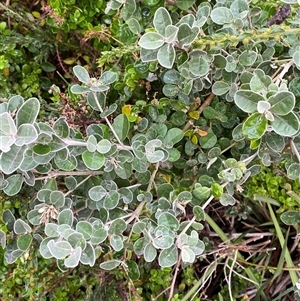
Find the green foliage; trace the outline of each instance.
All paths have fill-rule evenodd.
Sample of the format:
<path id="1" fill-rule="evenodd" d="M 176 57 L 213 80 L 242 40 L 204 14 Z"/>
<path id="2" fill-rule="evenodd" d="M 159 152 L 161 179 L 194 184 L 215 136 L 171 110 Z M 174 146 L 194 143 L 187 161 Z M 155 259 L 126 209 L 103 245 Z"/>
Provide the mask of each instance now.
<path id="1" fill-rule="evenodd" d="M 299 184 L 298 180 L 290 181 L 288 183 L 286 177 L 282 173 L 280 169 L 269 169 L 263 168 L 258 174 L 252 177 L 250 181 L 246 184 L 245 189 L 246 187 L 245 193 L 249 198 L 253 198 L 254 194 L 265 196 L 272 198 L 280 202 L 281 206 L 281 211 L 292 209 L 299 209 L 299 204 L 298 200 L 293 197 L 295 195 L 290 193 L 293 192 L 296 194 L 299 194 Z"/>
<path id="2" fill-rule="evenodd" d="M 279 213 L 291 209 L 280 217 L 285 224 L 293 224 L 299 221 L 297 193 L 300 172 L 299 113 L 300 36 L 297 21 L 265 28 L 269 13 L 244 0 L 204 2 L 197 7 L 194 1 L 177 1 L 173 7 L 161 1 L 100 1 L 92 4 L 88 1 L 63 1 L 50 0 L 46 19 L 40 26 L 26 22 L 23 13 L 16 14 L 5 6 L 5 13 L 22 21 L 21 28 L 31 30 L 38 28 L 36 37 L 19 34 L 17 24 L 9 30 L 6 23 L 0 23 L 1 40 L 7 48 L 0 55 L 0 69 L 5 100 L 0 105 L 0 189 L 9 197 L 15 196 L 31 188 L 34 195 L 22 209 L 3 204 L 0 240 L 6 263 L 18 265 L 18 274 L 23 275 L 19 263 L 38 250 L 45 263 L 53 260 L 63 273 L 86 266 L 98 266 L 122 279 L 127 278 L 133 300 L 149 299 L 165 300 L 164 289 L 172 288 L 169 300 L 185 299 L 185 286 L 192 290 L 196 279 L 194 269 L 185 269 L 181 278 L 182 287 L 174 291 L 171 269 L 174 265 L 175 276 L 180 267 L 194 264 L 210 247 L 203 234 L 208 207 L 216 202 L 231 215 L 245 219 L 251 210 L 244 206 L 244 213 L 238 210 L 243 197 L 253 198 L 255 194 L 271 197 L 281 204 Z M 43 98 L 41 72 L 52 74 L 57 68 L 47 60 L 55 48 L 58 64 L 72 84 L 67 88 L 66 105 L 73 96 L 76 104 L 83 103 L 89 108 L 89 115 L 96 118 L 83 128 L 75 127 L 69 116 L 58 116 L 53 120 L 44 118 L 49 109 Z M 247 283 L 235 278 L 237 290 L 232 292 L 221 284 L 219 293 L 237 297 L 238 291 L 247 287 Z M 52 100 L 59 105 L 62 95 L 61 91 L 61 87 L 51 86 Z M 142 287 L 137 284 L 147 273 L 150 283 Z M 5 78 L 11 73 L 20 87 L 13 88 L 11 79 Z M 69 296 L 58 290 L 57 300 L 65 300 Z M 254 282 L 253 270 L 245 272 Z M 101 70 L 95 71 L 96 58 Z M 161 269 L 145 268 L 157 264 Z M 31 289 L 32 296 L 42 294 Z M 49 35 L 46 39 L 42 26 Z M 18 78 L 18 67 L 23 72 Z M 279 165 L 281 174 L 275 172 Z"/>

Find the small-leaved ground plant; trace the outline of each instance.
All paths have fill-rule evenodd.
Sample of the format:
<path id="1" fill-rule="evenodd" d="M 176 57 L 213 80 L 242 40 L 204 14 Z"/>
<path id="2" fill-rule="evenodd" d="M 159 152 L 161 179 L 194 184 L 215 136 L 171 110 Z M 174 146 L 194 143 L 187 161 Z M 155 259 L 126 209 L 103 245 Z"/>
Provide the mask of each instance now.
<path id="1" fill-rule="evenodd" d="M 170 273 L 169 268 L 174 268 L 171 284 L 161 283 L 161 292 L 156 292 L 155 300 L 196 300 L 221 265 L 226 279 L 220 284 L 219 291 L 228 294 L 228 301 L 246 295 L 248 285 L 251 298 L 257 295 L 263 300 L 280 293 L 282 298 L 295 286 L 295 298 L 299 298 L 298 278 L 288 245 L 289 230 L 281 231 L 280 224 L 295 225 L 300 221 L 298 190 L 297 182 L 300 175 L 299 103 L 300 99 L 300 56 L 299 1 L 281 1 L 290 11 L 289 20 L 285 22 L 286 15 L 275 24 L 268 26 L 268 16 L 246 0 L 203 2 L 198 5 L 193 1 L 179 1 L 175 8 L 167 2 L 156 7 L 151 22 L 144 22 L 141 7 L 133 0 L 120 1 L 110 0 L 104 13 L 113 15 L 117 10 L 120 14 L 120 20 L 132 36 L 118 48 L 103 52 L 98 62 L 101 67 L 101 76 L 94 77 L 81 65 L 73 66 L 73 72 L 77 82 L 70 87 L 70 93 L 78 95 L 98 119 L 82 131 L 70 125 L 63 115 L 50 121 L 40 117 L 41 102 L 36 96 L 25 99 L 20 95 L 14 95 L 0 104 L 0 188 L 9 198 L 19 194 L 22 190 L 32 188 L 33 194 L 20 215 L 9 209 L 3 210 L 0 240 L 6 262 L 11 264 L 20 259 L 25 260 L 32 248 L 37 249 L 43 258 L 55 260 L 59 269 L 65 271 L 84 265 L 109 271 L 119 268 L 128 278 L 130 300 L 142 300 L 134 282 L 140 278 L 139 262 L 156 265 Z M 213 210 L 227 210 L 229 218 L 246 220 L 251 210 L 242 202 L 247 196 L 261 205 L 261 211 L 255 214 L 256 221 L 268 219 L 273 228 L 268 233 L 275 232 L 282 252 L 274 276 L 270 282 L 264 281 L 264 272 L 258 275 L 255 267 L 268 269 L 268 264 L 261 266 L 259 259 L 249 263 L 244 253 L 251 253 L 252 238 L 243 250 L 237 244 L 251 229 L 240 235 L 230 237 L 221 230 L 221 223 L 211 217 Z M 279 201 L 253 193 L 247 185 L 267 167 L 278 168 L 290 186 L 285 186 L 286 192 L 295 202 L 282 208 L 280 220 L 273 208 L 280 206 Z M 182 293 L 175 286 L 180 267 L 202 265 L 205 260 L 211 260 L 198 280 L 186 275 L 182 279 L 191 279 L 188 291 Z M 288 280 L 280 292 L 265 292 L 265 288 L 278 277 L 280 271 L 288 271 Z M 214 260 L 209 231 L 214 231 L 223 244 L 217 252 L 218 256 Z M 246 281 L 239 283 L 244 292 L 236 292 L 233 286 L 237 274 Z M 130 67 L 120 66 L 120 60 L 129 54 L 133 56 Z M 257 250 L 270 260 L 269 253 L 275 249 L 266 247 Z M 145 98 L 141 100 L 141 88 Z M 134 93 L 139 85 L 139 94 Z M 216 298 L 223 300 L 221 293 Z"/>

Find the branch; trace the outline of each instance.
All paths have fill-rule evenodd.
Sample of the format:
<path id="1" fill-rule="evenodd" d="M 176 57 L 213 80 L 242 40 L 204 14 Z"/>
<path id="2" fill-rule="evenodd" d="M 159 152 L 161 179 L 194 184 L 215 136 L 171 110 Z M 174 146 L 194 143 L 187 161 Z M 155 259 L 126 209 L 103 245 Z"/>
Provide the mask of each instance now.
<path id="1" fill-rule="evenodd" d="M 198 109 L 199 115 L 201 114 L 206 107 L 208 107 L 215 96 L 215 94 L 214 93 L 210 93 L 210 94 L 204 102 Z M 183 129 L 183 132 L 187 131 L 195 122 L 195 119 L 190 118 L 186 124 L 185 125 Z"/>
<path id="2" fill-rule="evenodd" d="M 175 268 L 175 272 L 174 273 L 172 282 L 170 288 L 170 292 L 169 296 L 168 301 L 171 301 L 172 297 L 173 297 L 175 284 L 177 277 L 178 272 L 182 257 L 182 251 L 181 251 Z"/>
<path id="3" fill-rule="evenodd" d="M 35 180 L 46 180 L 51 178 L 55 178 L 59 176 L 93 176 L 102 175 L 103 173 L 103 171 L 96 171 L 86 170 L 84 171 L 50 171 L 48 175 L 43 177 L 36 178 Z M 37 173 L 35 170 L 34 173 Z"/>
<path id="4" fill-rule="evenodd" d="M 116 139 L 120 145 L 123 145 L 122 141 L 119 138 L 114 129 L 112 125 L 108 119 L 109 118 L 105 117 L 104 118 L 106 122 Z M 96 103 L 101 113 L 103 113 L 103 110 L 97 98 L 97 96 L 96 92 L 92 92 Z"/>
<path id="5" fill-rule="evenodd" d="M 281 72 L 278 76 L 275 83 L 278 87 L 281 82 L 284 76 L 288 71 L 289 69 L 293 64 L 294 63 L 293 60 L 290 60 L 290 62 L 286 64 Z"/>

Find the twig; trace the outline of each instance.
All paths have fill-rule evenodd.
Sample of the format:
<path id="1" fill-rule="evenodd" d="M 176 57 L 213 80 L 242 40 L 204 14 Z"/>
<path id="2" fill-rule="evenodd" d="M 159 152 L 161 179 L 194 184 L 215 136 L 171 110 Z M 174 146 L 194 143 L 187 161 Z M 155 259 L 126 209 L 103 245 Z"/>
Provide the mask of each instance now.
<path id="1" fill-rule="evenodd" d="M 300 155 L 295 145 L 293 140 L 290 140 L 290 144 L 292 151 L 296 156 L 298 160 L 299 164 L 300 162 Z"/>
<path id="2" fill-rule="evenodd" d="M 68 196 L 70 194 L 81 185 L 85 182 L 91 177 L 92 177 L 92 175 L 88 175 L 87 177 L 82 180 L 82 181 L 78 183 L 74 189 L 70 190 L 66 193 L 65 192 L 65 196 Z"/>
<path id="3" fill-rule="evenodd" d="M 112 125 L 107 117 L 104 117 L 105 120 L 108 126 L 117 140 L 120 145 L 123 145 L 122 141 L 119 138 Z M 96 103 L 101 113 L 103 113 L 103 110 L 97 98 L 97 94 L 96 92 L 92 92 Z"/>
<path id="4" fill-rule="evenodd" d="M 37 178 L 34 180 L 45 180 L 56 177 L 61 176 L 93 176 L 102 175 L 103 173 L 103 171 L 93 171 L 88 170 L 84 171 L 50 171 L 48 175 L 43 177 Z"/>
<path id="5" fill-rule="evenodd" d="M 281 72 L 277 78 L 275 83 L 278 87 L 283 78 L 286 73 L 287 73 L 289 69 L 293 64 L 294 63 L 293 60 L 290 60 L 290 62 L 286 64 Z"/>
<path id="6" fill-rule="evenodd" d="M 177 278 L 178 270 L 179 272 L 179 267 L 181 263 L 182 256 L 182 252 L 181 251 L 175 268 L 175 269 L 172 282 L 170 287 L 170 291 L 168 301 L 171 301 L 172 297 L 173 297 L 175 284 Z"/>
<path id="7" fill-rule="evenodd" d="M 230 267 L 229 266 L 229 271 L 228 280 L 226 279 L 228 285 L 228 289 L 230 298 L 231 301 L 233 301 L 232 290 L 232 282 L 231 280 L 234 267 L 235 264 L 237 259 L 237 251 L 238 253 L 237 249 L 234 253 L 234 258 L 232 259 L 232 263 Z M 224 270 L 225 276 L 226 274 L 226 265 L 228 264 L 225 264 Z"/>
<path id="8" fill-rule="evenodd" d="M 11 20 L 9 15 L 7 18 L 7 20 L 8 28 L 11 29 Z M 10 0 L 6 0 L 5 5 L 8 7 L 10 4 Z"/>
<path id="9" fill-rule="evenodd" d="M 130 217 L 126 222 L 126 224 L 132 223 L 130 222 L 138 219 L 141 212 L 144 206 L 145 202 L 146 201 L 142 201 L 131 215 Z M 147 189 L 147 192 L 150 192 L 153 182 L 154 184 L 155 177 L 159 167 L 160 163 L 161 162 L 157 162 L 155 166 L 154 172 L 153 170 Z M 127 242 L 129 242 L 131 238 L 133 231 L 133 227 L 131 227 L 131 230 L 128 236 Z M 127 248 L 125 248 L 124 251 L 124 259 L 125 257 L 125 256 Z"/>
<path id="10" fill-rule="evenodd" d="M 210 93 L 210 94 L 204 102 L 198 109 L 199 115 L 201 114 L 206 107 L 208 107 L 215 96 L 215 94 L 214 93 Z M 189 119 L 188 121 L 183 128 L 184 133 L 186 131 L 194 124 L 195 120 L 195 119 L 190 118 L 192 119 Z"/>
<path id="11" fill-rule="evenodd" d="M 46 290 L 42 293 L 39 296 L 39 300 L 43 299 L 41 298 L 43 297 L 48 294 L 48 293 L 53 291 L 55 287 L 59 286 L 67 276 L 71 274 L 73 272 L 74 268 L 71 269 L 67 272 L 66 272 L 64 276 L 58 279 L 57 280 L 50 288 Z"/>
<path id="12" fill-rule="evenodd" d="M 138 218 L 143 207 L 145 203 L 145 201 L 142 201 L 135 210 L 132 214 L 131 217 L 125 222 L 128 224 L 133 220 Z M 149 192 L 151 190 L 152 186 L 153 183 L 157 172 L 160 164 L 160 162 L 157 162 L 155 166 L 155 168 L 152 174 L 147 188 L 147 192 Z"/>
<path id="13" fill-rule="evenodd" d="M 58 49 L 58 47 L 56 47 L 56 52 L 58 61 L 60 66 L 66 75 L 67 74 L 72 80 L 73 82 L 74 80 L 74 76 L 73 78 L 65 68 L 61 59 Z"/>

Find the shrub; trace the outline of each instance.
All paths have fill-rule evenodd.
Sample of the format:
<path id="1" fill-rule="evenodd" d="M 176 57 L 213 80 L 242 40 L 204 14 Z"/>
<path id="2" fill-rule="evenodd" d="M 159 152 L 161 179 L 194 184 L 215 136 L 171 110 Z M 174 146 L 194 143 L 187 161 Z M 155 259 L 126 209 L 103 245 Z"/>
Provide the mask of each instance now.
<path id="1" fill-rule="evenodd" d="M 0 239 L 6 261 L 13 264 L 19 257 L 24 258 L 33 244 L 45 259 L 54 258 L 62 271 L 80 264 L 94 266 L 97 258 L 101 258 L 100 268 L 110 270 L 120 267 L 135 281 L 139 276 L 138 257 L 142 255 L 145 261 L 151 263 L 157 260 L 161 268 L 192 264 L 206 249 L 201 233 L 207 215 L 205 211 L 214 199 L 224 206 L 234 206 L 241 195 L 246 181 L 260 172 L 262 166 L 284 164 L 287 178 L 294 180 L 299 178 L 299 83 L 300 57 L 298 20 L 290 20 L 289 25 L 283 23 L 265 27 L 270 16 L 259 14 L 259 8 L 251 6 L 244 0 L 227 1 L 214 4 L 203 2 L 192 13 L 180 11 L 191 7 L 196 1 L 178 1 L 177 7 L 160 7 L 155 10 L 152 27 L 142 18 L 144 6 L 137 6 L 135 1 L 128 0 L 123 4 L 113 0 L 107 4 L 106 13 L 120 9 L 122 28 L 131 34 L 119 49 L 107 49 L 97 63 L 104 68 L 99 76 L 94 77 L 83 67 L 79 65 L 72 68 L 78 82 L 70 87 L 70 92 L 80 96 L 98 117 L 97 122 L 88 125 L 84 133 L 70 126 L 63 116 L 49 122 L 40 119 L 40 102 L 35 96 L 26 100 L 19 94 L 0 104 L 0 182 L 2 191 L 9 196 L 17 195 L 23 186 L 35 188 L 36 194 L 21 216 L 8 209 L 3 212 L 2 219 L 6 226 L 0 231 Z M 123 62 L 131 61 L 129 66 L 118 65 L 117 58 Z M 8 231 L 15 234 L 13 239 L 7 237 Z"/>

